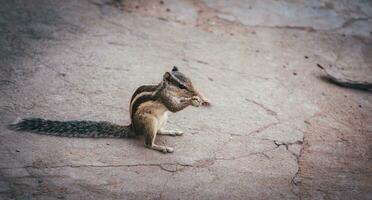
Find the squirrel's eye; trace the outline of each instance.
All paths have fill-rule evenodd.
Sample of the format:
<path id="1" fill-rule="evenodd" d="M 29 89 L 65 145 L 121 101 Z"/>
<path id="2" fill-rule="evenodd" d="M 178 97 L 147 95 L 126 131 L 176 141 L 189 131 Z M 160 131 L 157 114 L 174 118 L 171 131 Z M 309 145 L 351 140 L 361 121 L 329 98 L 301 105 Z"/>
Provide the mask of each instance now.
<path id="1" fill-rule="evenodd" d="M 178 84 L 178 87 L 181 89 L 187 89 L 184 85 L 180 84 Z"/>

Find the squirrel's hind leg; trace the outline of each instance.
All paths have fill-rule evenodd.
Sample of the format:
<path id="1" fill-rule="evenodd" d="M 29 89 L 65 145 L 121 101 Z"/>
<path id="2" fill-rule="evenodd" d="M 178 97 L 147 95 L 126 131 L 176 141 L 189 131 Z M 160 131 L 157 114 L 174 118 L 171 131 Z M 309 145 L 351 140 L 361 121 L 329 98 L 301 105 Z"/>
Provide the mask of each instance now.
<path id="1" fill-rule="evenodd" d="M 171 153 L 175 150 L 173 148 L 164 146 L 158 145 L 154 143 L 155 141 L 156 135 L 158 131 L 158 122 L 156 118 L 152 116 L 148 116 L 144 117 L 142 122 L 144 134 L 145 136 L 145 141 L 144 143 L 145 147 L 155 150 L 165 153 Z"/>
<path id="2" fill-rule="evenodd" d="M 164 127 L 167 121 L 168 117 L 168 113 L 166 111 L 163 115 L 163 116 L 160 117 L 158 121 L 158 129 L 157 134 L 162 135 L 175 136 L 179 136 L 183 135 L 183 133 L 182 131 L 174 130 L 165 130 Z"/>

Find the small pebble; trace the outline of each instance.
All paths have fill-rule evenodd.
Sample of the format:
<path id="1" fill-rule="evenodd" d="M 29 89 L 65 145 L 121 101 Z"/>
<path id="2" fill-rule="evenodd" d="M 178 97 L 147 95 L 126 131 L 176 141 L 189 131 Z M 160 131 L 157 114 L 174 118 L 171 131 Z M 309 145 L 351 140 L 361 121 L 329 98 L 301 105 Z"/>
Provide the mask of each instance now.
<path id="1" fill-rule="evenodd" d="M 318 64 L 317 63 L 317 67 L 324 70 L 324 67 L 322 65 Z"/>

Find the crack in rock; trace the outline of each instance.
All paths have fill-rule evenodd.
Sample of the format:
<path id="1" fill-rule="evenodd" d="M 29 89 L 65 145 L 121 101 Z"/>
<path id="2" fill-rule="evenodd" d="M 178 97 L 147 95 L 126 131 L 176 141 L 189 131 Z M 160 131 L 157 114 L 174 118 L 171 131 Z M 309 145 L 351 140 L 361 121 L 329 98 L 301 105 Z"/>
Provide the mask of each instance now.
<path id="1" fill-rule="evenodd" d="M 139 167 L 143 166 L 152 167 L 157 167 L 161 168 L 161 169 L 169 172 L 171 170 L 165 170 L 167 169 L 161 166 L 164 165 L 177 165 L 185 167 L 191 167 L 193 166 L 188 164 L 174 163 L 161 163 L 157 164 L 149 163 L 148 164 L 144 163 L 139 163 L 139 164 L 117 165 L 65 165 L 49 166 L 45 166 L 39 167 L 41 166 L 36 166 L 32 165 L 19 167 L 7 168 L 0 168 L 0 170 L 17 169 L 23 169 L 21 168 L 27 169 L 31 168 L 38 169 L 49 169 L 68 168 L 107 168 L 126 167 Z"/>
<path id="2" fill-rule="evenodd" d="M 277 125 L 280 123 L 278 122 L 274 122 L 269 124 L 268 124 L 261 127 L 248 133 L 247 136 L 257 133 L 259 133 L 267 129 Z"/>
<path id="3" fill-rule="evenodd" d="M 294 145 L 297 144 L 302 145 L 303 143 L 303 141 L 299 141 L 301 140 L 294 142 L 291 143 L 287 142 L 283 142 L 275 140 L 273 141 L 274 143 L 277 147 L 282 146 L 286 146 L 284 147 L 288 150 L 290 149 L 288 149 L 290 145 Z"/>
<path id="4" fill-rule="evenodd" d="M 263 104 L 251 99 L 247 98 L 245 100 L 259 106 L 260 107 L 264 110 L 266 111 L 266 113 L 272 116 L 278 117 L 276 116 L 279 114 L 276 114 L 278 113 L 270 109 L 263 105 Z"/>
<path id="5" fill-rule="evenodd" d="M 292 178 L 290 183 L 295 187 L 292 189 L 291 189 L 293 193 L 297 195 L 300 198 L 298 199 L 302 199 L 302 194 L 299 190 L 299 187 L 301 183 L 302 179 L 300 176 L 301 170 L 301 163 L 300 165 L 301 160 L 300 160 L 304 150 L 305 145 L 309 145 L 306 142 L 306 138 L 305 131 L 303 136 L 302 141 L 297 141 L 293 143 L 286 143 L 286 144 L 282 142 L 274 141 L 274 144 L 278 146 L 285 145 L 287 150 L 288 150 L 288 146 L 291 145 L 298 144 L 302 146 L 298 155 L 296 155 L 292 152 L 296 158 L 297 166 L 297 170 L 293 177 Z M 322 114 L 321 112 L 317 112 L 305 120 L 304 119 L 304 123 L 308 125 L 308 126 L 312 126 L 311 121 L 313 119 L 322 116 Z"/>
<path id="6" fill-rule="evenodd" d="M 298 141 L 290 143 L 286 142 L 282 142 L 275 140 L 273 142 L 276 146 L 276 148 L 279 148 L 280 146 L 284 146 L 288 152 L 290 152 L 294 157 L 297 164 L 297 170 L 296 172 L 291 179 L 290 184 L 294 186 L 294 188 L 291 188 L 291 191 L 296 195 L 300 197 L 301 194 L 300 193 L 298 189 L 298 186 L 301 181 L 301 178 L 299 177 L 300 171 L 300 159 L 303 147 L 303 141 Z M 298 155 L 289 149 L 289 145 L 290 147 L 292 145 L 301 145 L 301 149 L 299 155 Z"/>
<path id="7" fill-rule="evenodd" d="M 208 159 L 203 159 L 195 161 L 193 164 L 184 164 L 176 162 L 172 163 L 148 163 L 130 164 L 124 165 L 126 164 L 112 165 L 68 165 L 46 166 L 38 166 L 32 165 L 19 167 L 7 168 L 0 168 L 0 170 L 19 169 L 27 169 L 31 168 L 36 169 L 48 169 L 69 168 L 110 168 L 131 167 L 142 167 L 140 166 L 149 167 L 158 167 L 162 170 L 173 173 L 178 171 L 182 171 L 185 168 L 205 168 L 210 166 L 214 164 L 214 159 L 206 158 Z"/>

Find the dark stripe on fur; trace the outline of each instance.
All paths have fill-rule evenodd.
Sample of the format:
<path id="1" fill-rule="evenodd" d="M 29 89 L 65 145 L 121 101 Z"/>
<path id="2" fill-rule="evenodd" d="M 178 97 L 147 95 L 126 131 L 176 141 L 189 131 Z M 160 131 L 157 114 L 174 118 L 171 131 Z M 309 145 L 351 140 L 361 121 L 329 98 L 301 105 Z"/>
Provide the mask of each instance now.
<path id="1" fill-rule="evenodd" d="M 160 85 L 142 85 L 144 86 L 140 86 L 139 89 L 138 87 L 132 96 L 130 103 L 131 102 L 132 102 L 135 97 L 139 94 L 143 92 L 151 92 L 155 91 L 158 87 Z"/>
<path id="2" fill-rule="evenodd" d="M 104 137 L 119 137 L 117 138 L 126 137 L 130 137 L 136 135 L 130 130 L 130 126 L 124 126 L 113 124 L 109 122 L 101 121 L 56 121 L 48 120 L 37 118 L 32 118 L 28 119 L 24 119 L 18 123 L 9 125 L 9 129 L 19 131 L 27 131 L 36 133 L 41 134 L 57 136 L 72 137 L 89 137 L 93 138 Z"/>

